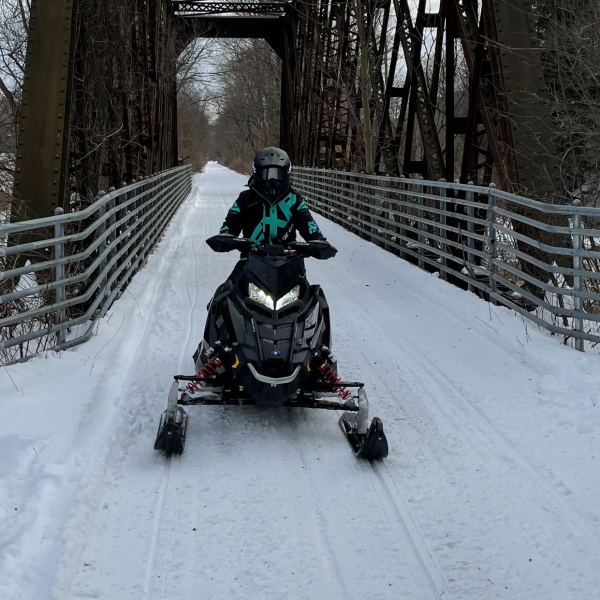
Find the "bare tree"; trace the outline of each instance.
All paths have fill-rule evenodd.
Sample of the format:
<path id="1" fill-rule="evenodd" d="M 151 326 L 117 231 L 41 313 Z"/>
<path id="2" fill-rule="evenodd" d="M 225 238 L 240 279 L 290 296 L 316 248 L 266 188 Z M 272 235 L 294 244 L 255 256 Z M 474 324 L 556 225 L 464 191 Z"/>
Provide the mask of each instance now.
<path id="1" fill-rule="evenodd" d="M 544 74 L 548 93 L 549 111 L 553 124 L 553 129 L 561 163 L 561 175 L 566 193 L 580 195 L 587 204 L 600 205 L 600 74 L 598 68 L 600 61 L 600 5 L 597 1 L 581 0 L 540 0 L 538 8 L 539 19 L 538 30 L 542 39 Z"/>
<path id="2" fill-rule="evenodd" d="M 215 150 L 221 163 L 242 171 L 247 171 L 255 152 L 264 147 L 279 144 L 280 110 L 280 80 L 281 64 L 279 59 L 266 43 L 260 40 L 232 40 L 223 43 L 223 58 L 218 69 L 218 78 L 221 89 L 221 96 L 216 105 L 218 116 L 215 126 Z"/>
<path id="3" fill-rule="evenodd" d="M 0 0 L 0 210 L 8 205 L 12 192 L 12 187 L 14 172 L 14 161 L 17 132 L 17 119 L 21 102 L 21 87 L 24 75 L 25 55 L 26 50 L 29 10 L 29 0 Z"/>

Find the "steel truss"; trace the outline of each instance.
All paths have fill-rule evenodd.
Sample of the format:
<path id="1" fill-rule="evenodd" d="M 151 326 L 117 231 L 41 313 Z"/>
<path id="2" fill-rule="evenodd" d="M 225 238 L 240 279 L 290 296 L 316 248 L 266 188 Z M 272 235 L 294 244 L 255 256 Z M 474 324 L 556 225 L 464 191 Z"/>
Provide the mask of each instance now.
<path id="1" fill-rule="evenodd" d="M 75 0 L 61 0 L 64 10 L 42 11 L 39 2 L 32 7 L 32 15 L 52 23 L 51 18 L 71 19 L 59 52 L 45 51 L 44 41 L 52 41 L 53 29 L 36 26 L 31 31 L 15 189 L 40 217 L 72 197 L 74 176 L 86 181 L 74 189 L 80 196 L 96 189 L 99 178 L 108 177 L 108 184 L 117 185 L 125 178 L 166 168 L 177 163 L 174 55 L 195 37 L 257 37 L 265 39 L 282 59 L 281 142 L 297 164 L 351 170 L 365 169 L 365 144 L 360 121 L 366 112 L 372 123 L 376 172 L 485 184 L 495 180 L 504 188 L 551 201 L 558 186 L 558 167 L 543 104 L 543 81 L 531 4 L 526 0 L 441 0 L 438 13 L 427 13 L 425 0 L 380 0 L 295 0 L 291 2 L 256 2 L 172 0 L 128 0 L 143 18 L 135 22 L 133 34 L 122 36 L 133 61 L 116 60 L 107 52 L 102 65 L 85 44 L 108 43 L 105 39 L 95 40 L 90 6 L 78 15 Z M 115 89 L 140 88 L 134 93 L 120 93 L 118 107 L 109 107 L 114 100 L 95 97 L 82 83 L 113 60 L 117 74 Z M 363 106 L 359 64 L 361 57 L 357 17 L 362 21 L 370 67 L 369 106 Z M 106 138 L 99 143 L 85 136 L 92 114 L 106 114 Z M 38 162 L 40 136 L 52 143 L 43 147 L 47 160 Z M 43 102 L 50 97 L 52 108 L 46 112 L 28 99 Z M 131 74 L 122 65 L 132 63 Z"/>
<path id="2" fill-rule="evenodd" d="M 363 23 L 370 34 L 371 102 L 367 109 L 374 125 L 375 171 L 393 174 L 485 184 L 496 180 L 503 188 L 530 194 L 551 201 L 558 186 L 557 162 L 544 107 L 542 73 L 531 4 L 525 0 L 441 0 L 439 13 L 426 12 L 427 0 L 419 0 L 417 8 L 408 0 L 369 0 L 363 3 Z M 364 170 L 364 143 L 359 133 L 362 105 L 358 72 L 359 44 L 357 29 L 356 1 L 310 0 L 294 4 L 286 48 L 283 89 L 282 142 L 298 163 L 310 166 Z"/>
<path id="3" fill-rule="evenodd" d="M 250 14 L 263 16 L 266 15 L 281 16 L 285 14 L 289 2 L 239 2 L 233 1 L 217 2 L 213 1 L 173 0 L 172 3 L 176 15 L 181 16 L 199 16 L 225 14 Z"/>

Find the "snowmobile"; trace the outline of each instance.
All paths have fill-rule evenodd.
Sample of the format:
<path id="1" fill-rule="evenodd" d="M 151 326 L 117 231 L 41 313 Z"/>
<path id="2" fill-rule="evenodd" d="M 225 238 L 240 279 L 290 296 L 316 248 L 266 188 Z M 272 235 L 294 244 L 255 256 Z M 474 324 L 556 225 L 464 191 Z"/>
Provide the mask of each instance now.
<path id="1" fill-rule="evenodd" d="M 167 408 L 161 417 L 154 448 L 170 455 L 183 453 L 189 417 L 183 407 L 198 405 L 254 405 L 265 408 L 296 407 L 344 411 L 339 423 L 356 456 L 371 460 L 388 456 L 388 445 L 381 420 L 376 417 L 368 424 L 368 398 L 363 383 L 342 381 L 337 373 L 337 359 L 331 351 L 331 334 L 328 302 L 319 285 L 311 285 L 307 282 L 304 258 L 309 256 L 321 259 L 331 258 L 337 251 L 325 241 L 293 242 L 283 245 L 259 245 L 250 239 L 238 238 L 228 234 L 219 234 L 207 240 L 208 245 L 216 252 L 239 250 L 248 258 L 240 274 L 219 287 L 208 306 L 208 316 L 204 337 L 194 356 L 196 375 L 176 375 L 168 396 Z"/>

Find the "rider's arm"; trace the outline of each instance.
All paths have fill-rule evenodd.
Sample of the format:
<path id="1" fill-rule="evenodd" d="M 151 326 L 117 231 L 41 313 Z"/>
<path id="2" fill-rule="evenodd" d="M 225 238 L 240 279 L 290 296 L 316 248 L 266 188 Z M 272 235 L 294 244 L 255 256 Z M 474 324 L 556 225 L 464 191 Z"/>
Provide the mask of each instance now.
<path id="1" fill-rule="evenodd" d="M 224 233 L 231 234 L 236 237 L 240 235 L 243 227 L 243 222 L 240 210 L 240 204 L 241 194 L 229 210 L 219 233 L 224 234 Z"/>
<path id="2" fill-rule="evenodd" d="M 297 195 L 296 209 L 292 217 L 296 228 L 302 237 L 307 241 L 311 241 L 325 239 L 321 232 L 310 211 L 300 195 Z"/>

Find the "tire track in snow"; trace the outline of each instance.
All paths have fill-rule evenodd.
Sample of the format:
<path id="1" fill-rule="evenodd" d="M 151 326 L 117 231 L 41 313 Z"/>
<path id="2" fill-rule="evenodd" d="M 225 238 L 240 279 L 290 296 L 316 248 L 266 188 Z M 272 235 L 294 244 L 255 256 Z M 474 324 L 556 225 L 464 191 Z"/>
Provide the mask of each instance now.
<path id="1" fill-rule="evenodd" d="M 391 509 L 400 532 L 409 539 L 411 545 L 420 562 L 422 568 L 428 579 L 432 591 L 438 598 L 442 598 L 447 592 L 447 585 L 441 569 L 427 543 L 418 520 L 408 505 L 401 491 L 390 475 L 385 460 L 378 461 L 369 461 L 380 488 L 380 501 L 384 498 Z M 379 382 L 387 388 L 389 395 L 393 397 L 393 391 L 384 380 Z M 369 366 L 374 373 L 376 372 L 363 352 L 364 364 Z M 374 415 L 370 409 L 370 420 Z"/>
<path id="2" fill-rule="evenodd" d="M 432 591 L 438 598 L 442 598 L 446 593 L 446 584 L 440 569 L 428 547 L 417 520 L 408 506 L 398 487 L 390 477 L 384 461 L 370 461 L 373 472 L 376 476 L 381 489 L 395 516 L 400 530 L 410 542 L 415 554 L 419 559 L 422 568 L 428 579 Z M 396 493 L 391 493 L 390 484 L 394 486 Z"/>
<path id="3" fill-rule="evenodd" d="M 388 511 L 395 515 L 393 519 L 399 531 L 401 537 L 408 539 L 415 555 L 418 559 L 421 567 L 427 578 L 432 592 L 437 598 L 441 598 L 446 594 L 447 586 L 441 570 L 427 544 L 417 519 L 408 505 L 395 482 L 389 476 L 385 460 L 379 461 L 370 461 L 371 469 L 377 480 L 377 486 L 373 486 L 375 491 L 378 496 L 384 510 L 387 504 Z M 361 352 L 365 360 L 365 364 L 371 366 L 366 356 Z M 340 411 L 335 411 L 338 417 L 342 417 Z M 392 390 L 384 383 L 391 395 Z M 369 419 L 375 415 L 370 411 Z M 396 494 L 391 491 L 392 487 L 396 489 Z"/>
<path id="4" fill-rule="evenodd" d="M 454 429 L 480 458 L 484 462 L 490 463 L 490 456 L 494 455 L 501 462 L 513 461 L 519 463 L 527 479 L 535 483 L 557 506 L 553 507 L 545 504 L 547 510 L 554 513 L 572 528 L 573 533 L 586 537 L 592 542 L 597 538 L 588 530 L 588 525 L 581 522 L 586 519 L 571 506 L 546 482 L 534 468 L 515 448 L 495 426 L 474 405 L 467 397 L 470 393 L 465 389 L 459 389 L 451 379 L 432 363 L 414 346 L 405 346 L 401 337 L 395 344 L 403 350 L 404 359 L 409 366 L 408 370 L 413 374 L 420 373 L 421 391 L 427 391 L 430 398 Z M 377 383 L 386 388 L 390 397 L 394 397 L 394 392 L 383 379 Z M 472 435 L 464 435 L 466 423 L 477 428 L 469 430 L 471 434 L 476 433 L 477 442 Z M 442 402 L 439 390 L 445 390 L 443 395 L 447 402 Z M 369 365 L 376 377 L 378 371 Z M 497 451 L 501 448 L 505 449 L 502 455 Z M 464 413 L 468 414 L 468 420 L 464 421 Z M 367 365 L 368 358 L 363 354 Z M 488 452 L 483 451 L 484 446 Z M 432 381 L 436 387 L 432 386 Z"/>
<path id="5" fill-rule="evenodd" d="M 511 498 L 522 493 L 526 494 L 527 501 L 534 503 L 541 515 L 552 515 L 548 522 L 564 530 L 565 525 L 570 532 L 567 536 L 573 540 L 576 548 L 582 548 L 577 539 L 586 539 L 586 548 L 594 548 L 596 544 L 595 534 L 589 529 L 581 516 L 562 498 L 551 487 L 497 430 L 487 419 L 480 418 L 479 411 L 464 397 L 465 393 L 460 391 L 437 367 L 429 362 L 412 347 L 412 353 L 405 354 L 406 366 L 414 375 L 419 373 L 418 378 L 421 383 L 420 392 L 425 392 L 451 426 L 457 436 L 470 446 L 472 456 L 477 456 L 490 473 L 506 472 L 506 489 L 499 495 L 506 494 L 509 502 Z M 377 474 L 385 485 L 387 493 L 398 508 L 406 503 L 398 486 L 389 470 L 388 464 L 378 467 Z M 521 489 L 511 490 L 510 480 L 515 479 L 515 469 L 520 469 L 522 476 L 517 478 L 521 481 Z M 535 542 L 528 542 L 542 547 L 546 544 L 539 538 L 547 533 L 541 528 L 534 537 Z M 384 382 L 379 382 L 389 393 L 393 398 L 393 390 Z M 593 558 L 586 556 L 586 561 L 593 562 Z M 531 514 L 531 509 L 523 509 L 526 513 Z M 585 570 L 583 560 L 578 563 Z M 420 530 L 416 517 L 415 526 Z M 439 390 L 445 390 L 442 395 Z M 433 553 L 429 552 L 433 559 Z"/>
<path id="6" fill-rule="evenodd" d="M 403 354 L 412 362 L 413 368 L 422 371 L 425 376 L 420 379 L 424 382 L 434 381 L 440 390 L 448 390 L 451 403 L 442 403 L 436 390 L 431 389 L 431 397 L 452 423 L 458 432 L 464 429 L 462 421 L 455 420 L 459 412 L 468 413 L 470 422 L 477 425 L 479 442 L 475 445 L 470 436 L 464 436 L 475 452 L 485 459 L 488 455 L 481 452 L 483 443 L 494 449 L 504 448 L 505 458 L 520 464 L 527 478 L 536 482 L 556 504 L 560 509 L 559 514 L 572 528 L 574 533 L 587 537 L 592 542 L 598 537 L 589 531 L 590 525 L 599 532 L 598 523 L 579 511 L 565 500 L 565 497 L 556 491 L 559 483 L 553 475 L 554 487 L 540 473 L 534 466 L 478 407 L 472 399 L 473 392 L 450 376 L 434 363 L 414 344 L 409 346 L 403 336 L 394 339 L 394 343 L 403 350 Z M 377 265 L 373 265 L 374 269 L 385 275 Z M 424 302 L 431 303 L 432 299 L 423 297 Z M 453 409 L 454 416 L 450 417 L 449 408 Z M 407 293 L 415 294 L 412 290 L 405 288 Z"/>
<path id="7" fill-rule="evenodd" d="M 558 507 L 547 507 L 548 511 L 553 512 L 566 523 L 570 525 L 574 533 L 587 537 L 591 542 L 597 538 L 589 530 L 590 523 L 581 523 L 586 518 L 564 500 L 518 451 L 494 425 L 472 402 L 466 398 L 469 394 L 468 390 L 458 388 L 451 379 L 434 365 L 422 359 L 420 368 L 427 374 L 427 378 L 434 382 L 441 388 L 448 390 L 449 404 L 442 404 L 437 398 L 436 394 L 431 394 L 438 406 L 457 430 L 462 429 L 456 419 L 458 406 L 462 404 L 462 412 L 469 414 L 469 419 L 477 428 L 477 444 L 470 436 L 466 438 L 474 452 L 478 453 L 482 459 L 489 459 L 489 454 L 482 452 L 482 448 L 485 444 L 490 449 L 494 449 L 499 459 L 503 461 L 513 461 L 519 464 L 527 479 L 532 480 Z M 503 456 L 498 453 L 499 447 L 504 449 Z M 452 415 L 449 409 L 455 409 Z"/>
<path id="8" fill-rule="evenodd" d="M 159 543 L 161 539 L 162 525 L 163 517 L 167 495 L 167 491 L 171 472 L 172 458 L 168 456 L 164 469 L 154 520 L 153 530 L 150 545 L 143 591 L 143 596 L 144 600 L 152 600 L 154 587 L 155 573 L 155 567 L 157 562 L 159 547 Z"/>
<path id="9" fill-rule="evenodd" d="M 179 468 L 182 458 L 170 456 L 163 458 L 166 462 L 157 505 L 144 586 L 144 600 L 152 600 L 157 579 L 156 568 L 157 563 L 159 542 L 169 539 L 169 533 L 172 528 L 168 526 L 172 517 L 168 508 L 168 491 L 173 462 L 176 461 Z M 185 341 L 182 345 L 178 365 L 179 373 L 185 371 L 184 362 L 193 339 L 198 339 L 199 320 L 197 317 L 199 300 L 197 248 L 194 236 L 190 234 L 191 226 L 195 226 L 196 222 L 191 219 L 185 222 L 182 239 L 189 240 L 192 260 L 193 286 L 186 286 L 186 295 L 191 308 L 188 314 L 187 332 Z M 203 230 L 200 245 L 206 240 L 206 219 L 201 219 Z M 172 559 L 173 545 L 167 544 L 169 551 L 168 559 Z M 205 177 L 205 172 L 195 181 L 199 189 L 201 180 Z M 167 527 L 165 528 L 164 517 L 166 512 L 170 513 L 167 516 Z M 198 206 L 199 193 L 195 198 L 195 206 Z M 168 574 L 164 579 L 168 581 Z"/>
<path id="10" fill-rule="evenodd" d="M 407 504 L 396 484 L 389 477 L 385 461 L 370 461 L 371 471 L 376 479 L 374 488 L 382 504 L 382 508 L 393 515 L 392 519 L 398 529 L 400 536 L 408 539 L 412 548 L 429 583 L 431 591 L 437 598 L 441 598 L 447 593 L 447 586 L 441 569 L 429 548 L 416 516 Z M 348 283 L 336 270 L 334 275 L 329 283 L 340 289 L 344 289 Z M 377 371 L 371 364 L 369 357 L 359 350 L 364 360 L 363 365 L 369 368 L 378 380 L 379 379 Z M 352 297 L 348 297 L 356 306 L 356 315 L 364 311 L 364 307 Z M 389 395 L 393 397 L 394 393 L 384 380 L 378 382 L 388 389 Z M 361 373 L 359 377 L 351 377 L 351 379 L 368 379 Z M 369 418 L 374 416 L 372 403 Z M 341 415 L 340 411 L 336 411 L 338 419 Z M 374 322 L 372 327 L 376 328 L 378 322 Z M 392 485 L 396 489 L 395 494 L 391 489 Z"/>
<path id="11" fill-rule="evenodd" d="M 336 420 L 324 415 L 315 414 L 303 409 L 297 409 L 290 418 L 295 441 L 299 448 L 304 468 L 303 474 L 307 482 L 307 489 L 311 498 L 320 545 L 330 571 L 337 581 L 342 598 L 355 598 L 359 592 L 356 587 L 356 565 L 345 556 L 343 544 L 331 515 L 331 501 L 337 497 L 337 502 L 333 511 L 341 511 L 344 515 L 345 500 L 337 494 L 335 480 L 331 481 L 320 471 L 330 463 L 339 462 L 346 479 L 351 479 L 357 509 L 367 521 L 372 521 L 371 534 L 385 546 L 392 540 L 396 550 L 402 554 L 402 563 L 391 567 L 389 571 L 378 575 L 393 580 L 398 573 L 394 573 L 394 569 L 410 573 L 419 587 L 418 600 L 437 600 L 445 595 L 445 586 L 442 576 L 424 542 L 409 510 L 400 508 L 388 490 L 386 483 L 377 476 L 376 466 L 354 457 L 347 441 L 339 430 Z M 320 426 L 329 430 L 333 428 L 338 444 L 327 449 L 325 462 L 322 452 L 311 443 L 304 430 Z M 409 585 L 399 597 L 413 598 L 414 590 Z M 376 594 L 372 588 L 370 594 L 376 598 L 388 596 Z M 341 415 L 336 410 L 331 416 L 337 414 L 338 420 Z M 385 531 L 385 536 L 380 536 L 379 531 Z M 357 529 L 356 534 L 358 542 L 360 537 Z M 350 517 L 352 510 L 345 513 Z M 403 583 L 395 581 L 394 586 Z M 423 577 L 416 575 L 419 570 Z"/>
<path id="12" fill-rule="evenodd" d="M 56 590 L 71 589 L 77 573 L 81 555 L 88 543 L 90 520 L 97 511 L 105 491 L 105 482 L 108 471 L 113 463 L 113 451 L 118 444 L 120 454 L 123 450 L 123 439 L 129 447 L 143 434 L 143 428 L 133 436 L 127 431 L 129 418 L 140 408 L 139 401 L 132 405 L 123 406 L 125 400 L 121 400 L 120 405 L 115 410 L 106 428 L 107 434 L 99 449 L 91 455 L 87 462 L 87 472 L 84 484 L 83 500 L 80 504 L 79 514 L 68 524 L 67 538 L 69 542 L 57 580 Z M 135 388 L 140 391 L 135 378 L 136 367 L 142 358 L 146 349 L 149 336 L 153 335 L 157 309 L 163 305 L 165 297 L 172 288 L 165 282 L 175 274 L 170 267 L 180 253 L 182 247 L 187 241 L 186 237 L 176 236 L 173 230 L 182 220 L 185 225 L 184 213 L 190 210 L 189 204 L 194 198 L 194 190 L 184 202 L 169 225 L 166 234 L 170 233 L 169 242 L 163 237 L 157 251 L 166 252 L 151 285 L 157 290 L 152 293 L 149 307 L 144 307 L 144 326 L 141 338 L 135 348 L 133 356 L 128 357 L 129 367 L 123 379 L 122 398 L 136 398 Z M 167 461 L 163 475 L 163 485 L 170 470 L 170 461 Z M 75 532 L 83 529 L 84 535 Z M 160 513 L 160 504 L 156 506 Z"/>
<path id="13" fill-rule="evenodd" d="M 317 532 L 319 537 L 321 553 L 328 564 L 330 573 L 334 575 L 341 594 L 341 598 L 351 598 L 348 591 L 351 586 L 348 583 L 334 549 L 327 529 L 326 520 L 320 507 L 322 503 L 318 493 L 318 489 L 311 482 L 309 471 L 310 467 L 305 454 L 306 442 L 302 439 L 302 435 L 298 430 L 298 425 L 294 417 L 299 416 L 293 414 L 291 410 L 288 410 L 289 422 L 295 437 L 295 440 L 299 448 L 300 459 L 303 465 L 303 476 L 306 482 L 307 490 L 313 501 L 313 507 L 311 507 L 315 515 L 315 520 Z"/>
<path id="14" fill-rule="evenodd" d="M 468 481 L 469 487 L 452 491 L 454 507 L 463 504 L 477 521 L 468 525 L 473 536 L 470 540 L 449 523 L 444 538 L 433 528 L 436 536 L 427 538 L 434 545 L 428 552 L 441 565 L 451 584 L 452 593 L 464 594 L 464 571 L 477 565 L 482 574 L 470 582 L 474 589 L 462 597 L 475 597 L 491 592 L 482 588 L 494 583 L 482 573 L 491 575 L 499 570 L 486 562 L 479 552 L 487 540 L 481 537 L 482 527 L 495 528 L 501 519 L 519 519 L 519 509 L 509 510 L 521 502 L 523 514 L 530 514 L 531 525 L 513 531 L 513 539 L 531 548 L 530 553 L 546 558 L 553 539 L 548 527 L 561 537 L 578 558 L 571 562 L 586 572 L 594 572 L 586 550 L 596 546 L 595 538 L 579 515 L 475 406 L 469 396 L 468 388 L 460 389 L 424 354 L 417 340 L 402 335 L 391 337 L 382 330 L 381 312 L 376 303 L 359 302 L 360 296 L 346 295 L 344 301 L 353 305 L 347 312 L 361 314 L 360 330 L 368 333 L 370 339 L 384 338 L 386 346 L 383 353 L 371 344 L 370 350 L 376 352 L 368 357 L 359 350 L 365 360 L 359 364 L 372 372 L 361 379 L 376 382 L 375 389 L 381 391 L 382 408 L 386 405 L 383 416 L 393 416 L 392 406 L 410 420 L 410 425 L 421 438 L 419 449 L 410 453 L 416 457 L 430 449 L 442 470 L 454 463 L 459 468 L 458 479 L 473 467 L 473 458 L 482 471 L 478 486 L 472 487 L 475 481 Z M 409 402 L 399 406 L 392 400 L 398 397 L 397 384 L 393 390 L 373 361 L 383 364 L 390 355 L 401 363 L 400 382 L 409 384 L 406 392 L 412 396 Z M 395 481 L 403 479 L 399 470 L 392 477 L 390 469 L 394 469 L 394 445 L 390 459 L 379 474 L 396 506 L 407 505 Z M 448 449 L 456 454 L 462 444 L 466 463 L 459 458 L 457 462 L 444 456 L 442 439 L 447 436 L 458 447 Z M 506 579 L 531 592 L 531 582 L 519 571 Z M 386 330 L 402 331 L 402 318 L 395 319 L 385 318 Z M 510 552 L 509 547 L 499 532 L 494 532 L 502 545 L 493 552 L 498 558 L 499 552 Z M 335 271 L 333 278 L 336 288 L 343 285 L 346 273 Z M 456 553 L 453 548 L 464 543 L 470 553 L 476 550 L 477 554 Z M 481 507 L 471 508 L 472 496 L 480 496 L 484 503 Z M 451 486 L 456 486 L 452 470 L 443 475 Z M 505 555 L 502 564 L 512 564 L 513 557 Z M 501 487 L 492 492 L 494 478 L 499 480 Z M 390 382 L 399 379 L 392 371 Z M 419 521 L 415 515 L 414 521 L 420 531 Z M 404 295 L 415 295 L 407 288 Z M 581 537 L 587 539 L 585 545 L 580 542 Z"/>

